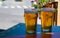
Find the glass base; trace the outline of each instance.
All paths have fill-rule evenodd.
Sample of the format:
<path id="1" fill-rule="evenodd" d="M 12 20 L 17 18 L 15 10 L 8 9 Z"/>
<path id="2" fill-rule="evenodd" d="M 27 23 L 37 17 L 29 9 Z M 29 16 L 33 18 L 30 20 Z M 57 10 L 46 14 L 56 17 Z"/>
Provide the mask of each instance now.
<path id="1" fill-rule="evenodd" d="M 35 30 L 34 32 L 30 31 L 29 31 L 25 32 L 28 34 L 36 34 Z"/>
<path id="2" fill-rule="evenodd" d="M 52 31 L 49 29 L 45 29 L 41 31 L 43 32 L 41 33 L 47 33 Z"/>

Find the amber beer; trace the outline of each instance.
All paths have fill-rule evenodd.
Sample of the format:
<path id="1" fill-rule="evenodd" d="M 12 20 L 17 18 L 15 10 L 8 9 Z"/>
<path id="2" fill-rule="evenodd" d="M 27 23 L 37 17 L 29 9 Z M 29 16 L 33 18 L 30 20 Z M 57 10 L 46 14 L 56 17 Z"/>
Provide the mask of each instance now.
<path id="1" fill-rule="evenodd" d="M 40 15 L 41 19 L 42 28 L 42 32 L 51 32 L 53 23 L 54 15 L 55 9 L 53 8 L 42 8 L 41 11 Z"/>
<path id="2" fill-rule="evenodd" d="M 36 9 L 27 9 L 23 10 L 25 11 L 24 15 L 26 27 L 26 32 L 29 33 L 35 33 L 36 31 L 37 19 L 38 16 L 37 11 Z"/>

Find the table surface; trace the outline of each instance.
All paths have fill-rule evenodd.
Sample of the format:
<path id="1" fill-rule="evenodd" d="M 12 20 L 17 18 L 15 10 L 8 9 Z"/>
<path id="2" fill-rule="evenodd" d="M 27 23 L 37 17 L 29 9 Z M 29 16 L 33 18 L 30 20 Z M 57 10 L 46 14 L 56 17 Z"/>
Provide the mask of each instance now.
<path id="1" fill-rule="evenodd" d="M 57 27 L 54 26 L 52 29 L 52 32 L 50 33 L 43 33 L 45 34 L 41 33 L 41 26 L 39 25 L 37 25 L 37 29 L 36 34 L 26 34 L 25 24 L 19 24 L 11 28 L 0 34 L 1 35 L 2 35 L 0 38 L 60 38 L 60 27 L 55 26 Z"/>
<path id="2" fill-rule="evenodd" d="M 5 38 L 60 38 L 60 33 L 50 33 L 52 34 L 46 33 L 48 34 L 33 34 L 29 35 L 17 36 L 12 36 L 2 37 Z"/>

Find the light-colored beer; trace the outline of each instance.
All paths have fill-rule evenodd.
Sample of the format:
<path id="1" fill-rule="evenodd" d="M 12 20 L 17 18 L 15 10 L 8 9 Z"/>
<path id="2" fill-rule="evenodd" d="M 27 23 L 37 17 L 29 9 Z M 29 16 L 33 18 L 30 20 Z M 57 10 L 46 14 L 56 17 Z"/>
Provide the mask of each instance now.
<path id="1" fill-rule="evenodd" d="M 36 13 L 35 14 L 33 13 L 34 14 L 29 14 L 25 13 L 24 15 L 26 27 L 26 31 L 29 32 L 35 32 L 36 30 L 37 18 L 38 17 Z"/>
<path id="2" fill-rule="evenodd" d="M 54 13 L 52 12 L 46 12 L 42 11 L 40 15 L 42 22 L 41 20 L 42 26 L 43 31 L 45 29 L 51 29 L 53 24 L 53 17 Z"/>

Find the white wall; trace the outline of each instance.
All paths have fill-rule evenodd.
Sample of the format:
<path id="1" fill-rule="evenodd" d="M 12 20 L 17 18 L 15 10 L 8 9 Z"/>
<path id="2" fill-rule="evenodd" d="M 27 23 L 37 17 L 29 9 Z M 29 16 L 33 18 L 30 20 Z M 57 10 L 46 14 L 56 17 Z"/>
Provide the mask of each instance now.
<path id="1" fill-rule="evenodd" d="M 58 14 L 57 23 L 59 27 L 60 25 L 60 0 L 58 0 Z"/>
<path id="2" fill-rule="evenodd" d="M 58 1 L 60 0 L 56 0 L 54 1 Z"/>
<path id="3" fill-rule="evenodd" d="M 57 22 L 57 26 L 60 26 L 60 0 L 54 0 L 58 2 L 58 11 Z"/>

